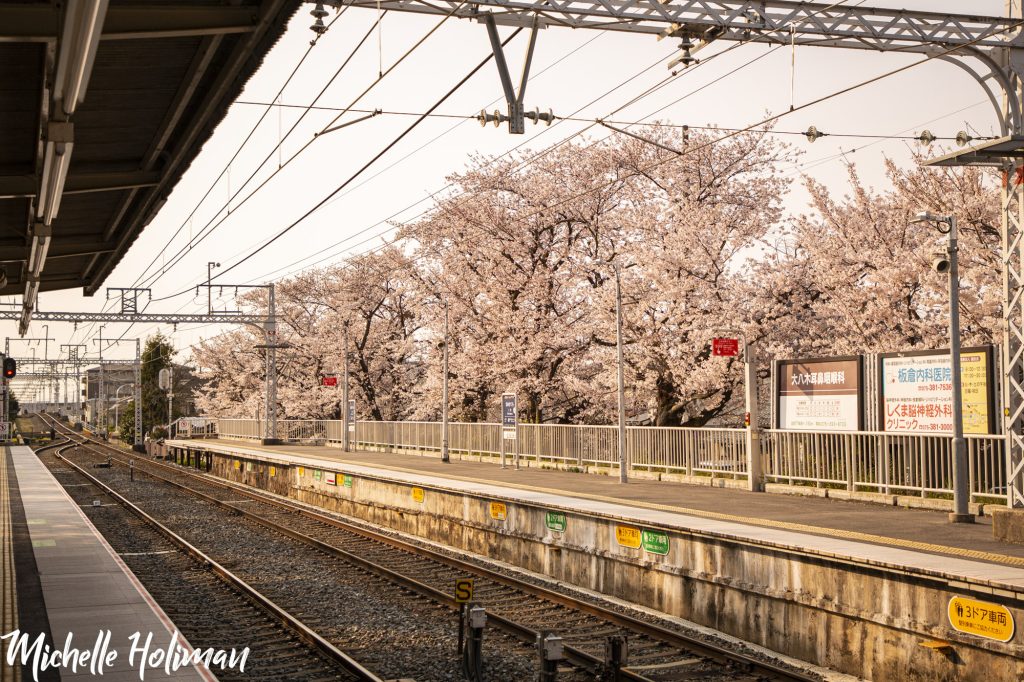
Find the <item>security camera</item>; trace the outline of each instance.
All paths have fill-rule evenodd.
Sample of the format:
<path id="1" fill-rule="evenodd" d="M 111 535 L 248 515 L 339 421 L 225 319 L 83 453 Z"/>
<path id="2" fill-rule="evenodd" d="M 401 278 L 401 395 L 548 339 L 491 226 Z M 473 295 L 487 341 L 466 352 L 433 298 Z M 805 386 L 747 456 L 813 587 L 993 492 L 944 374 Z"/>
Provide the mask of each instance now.
<path id="1" fill-rule="evenodd" d="M 936 255 L 932 261 L 932 267 L 938 274 L 946 274 L 950 271 L 951 263 L 946 255 Z"/>

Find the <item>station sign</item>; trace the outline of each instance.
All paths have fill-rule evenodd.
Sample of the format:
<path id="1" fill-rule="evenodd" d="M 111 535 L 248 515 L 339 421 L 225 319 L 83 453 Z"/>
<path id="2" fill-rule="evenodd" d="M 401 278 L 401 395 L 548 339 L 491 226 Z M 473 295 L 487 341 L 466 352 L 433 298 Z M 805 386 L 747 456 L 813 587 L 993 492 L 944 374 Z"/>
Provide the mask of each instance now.
<path id="1" fill-rule="evenodd" d="M 454 597 L 456 603 L 463 604 L 472 601 L 474 592 L 474 579 L 468 578 L 464 578 L 455 580 Z"/>
<path id="2" fill-rule="evenodd" d="M 338 385 L 338 381 L 337 377 L 333 376 L 324 376 L 321 380 L 321 385 L 327 387 L 335 387 Z"/>
<path id="3" fill-rule="evenodd" d="M 862 373 L 862 358 L 858 356 L 783 360 L 776 361 L 775 372 L 776 428 L 793 430 L 856 431 L 861 429 L 863 412 Z"/>
<path id="4" fill-rule="evenodd" d="M 883 430 L 888 432 L 929 434 L 940 433 L 952 433 L 952 366 L 950 352 L 940 350 L 882 354 L 880 358 L 880 398 Z M 995 432 L 996 423 L 995 404 L 995 382 L 993 378 L 993 346 L 985 346 L 961 350 L 961 391 L 963 414 L 963 429 L 965 434 L 990 434 Z"/>
<path id="5" fill-rule="evenodd" d="M 507 508 L 505 503 L 492 501 L 489 505 L 489 513 L 492 519 L 499 520 L 506 520 L 507 516 Z"/>
<path id="6" fill-rule="evenodd" d="M 10 422 L 4 421 L 0 421 L 0 441 L 4 441 L 10 439 Z"/>
<path id="7" fill-rule="evenodd" d="M 739 353 L 739 340 L 734 338 L 714 338 L 712 342 L 712 355 L 723 357 L 736 357 Z"/>
<path id="8" fill-rule="evenodd" d="M 1001 605 L 958 596 L 952 598 L 948 604 L 948 618 L 951 626 L 957 631 L 1000 642 L 1008 642 L 1013 638 L 1015 626 L 1012 614 L 1007 608 Z"/>
<path id="9" fill-rule="evenodd" d="M 349 432 L 355 432 L 356 414 L 356 401 L 352 398 L 348 403 L 348 421 L 349 423 L 348 428 Z"/>
<path id="10" fill-rule="evenodd" d="M 616 525 L 615 532 L 616 542 L 621 546 L 636 549 L 641 547 L 642 543 L 642 534 L 640 529 L 634 527 L 622 525 Z"/>
<path id="11" fill-rule="evenodd" d="M 555 532 L 564 532 L 567 527 L 567 519 L 565 514 L 560 512 L 552 512 L 550 511 L 545 513 L 545 524 L 548 529 Z"/>
<path id="12" fill-rule="evenodd" d="M 670 547 L 670 543 L 668 535 L 661 531 L 645 529 L 642 532 L 642 545 L 644 550 L 652 554 L 667 555 Z"/>
<path id="13" fill-rule="evenodd" d="M 517 421 L 518 417 L 517 404 L 517 396 L 513 393 L 506 393 L 502 395 L 502 432 L 503 438 L 507 440 L 516 440 L 517 436 Z"/>
<path id="14" fill-rule="evenodd" d="M 414 502 L 423 503 L 424 499 L 424 490 L 419 487 L 413 487 L 411 490 L 411 496 Z"/>

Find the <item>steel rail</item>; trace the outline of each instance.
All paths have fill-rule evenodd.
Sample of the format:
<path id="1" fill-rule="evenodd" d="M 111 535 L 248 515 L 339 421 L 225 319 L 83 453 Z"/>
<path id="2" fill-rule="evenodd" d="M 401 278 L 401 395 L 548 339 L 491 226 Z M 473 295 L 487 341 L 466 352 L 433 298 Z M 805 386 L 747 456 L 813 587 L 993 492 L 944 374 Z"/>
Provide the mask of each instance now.
<path id="1" fill-rule="evenodd" d="M 288 612 L 209 556 L 66 457 L 62 454 L 67 450 L 84 446 L 69 436 L 70 443 L 64 444 L 54 455 L 130 512 L 164 535 L 205 567 L 211 570 L 228 584 L 240 591 L 257 605 L 290 630 L 302 641 L 359 679 L 368 682 L 384 682 L 384 680 L 367 669 Z M 52 447 L 48 445 L 39 451 Z"/>
<path id="2" fill-rule="evenodd" d="M 180 467 L 150 460 L 144 460 L 147 465 L 190 477 L 212 485 L 369 539 L 493 581 L 546 600 L 602 619 L 624 628 L 723 664 L 737 665 L 749 671 L 763 674 L 769 679 L 811 682 L 819 680 L 818 676 L 786 668 L 692 638 L 675 631 L 536 585 L 531 584 L 472 563 L 438 553 L 427 548 L 357 526 L 312 510 L 253 490 L 249 487 L 192 472 Z M 341 549 L 283 526 L 250 511 L 220 500 L 175 481 L 147 472 L 151 476 L 191 494 L 244 516 L 284 534 L 357 564 L 450 607 L 455 608 L 454 597 Z M 503 630 L 532 643 L 536 639 L 536 632 L 488 612 L 489 621 L 493 619 Z M 567 658 L 581 667 L 593 670 L 603 667 L 602 660 L 566 645 Z M 108 444 L 82 436 L 86 440 L 122 456 L 128 455 Z M 627 679 L 642 680 L 648 679 L 630 670 L 621 671 Z M 124 466 L 124 460 L 116 459 Z M 57 422 L 58 427 L 67 428 Z"/>

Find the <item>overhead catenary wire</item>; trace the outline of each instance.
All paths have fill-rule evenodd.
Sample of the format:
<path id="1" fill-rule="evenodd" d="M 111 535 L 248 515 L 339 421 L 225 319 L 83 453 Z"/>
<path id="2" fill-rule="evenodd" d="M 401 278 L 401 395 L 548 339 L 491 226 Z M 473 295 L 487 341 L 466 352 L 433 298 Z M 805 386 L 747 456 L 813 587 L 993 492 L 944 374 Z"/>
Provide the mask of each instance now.
<path id="1" fill-rule="evenodd" d="M 336 115 L 324 128 L 328 128 L 336 123 L 341 117 L 387 77 L 445 24 L 464 4 L 466 0 L 455 6 L 435 25 L 409 48 L 390 66 L 357 96 L 352 101 L 346 109 Z M 319 136 L 315 135 L 287 159 L 281 167 L 274 171 L 236 205 L 235 209 L 244 204 L 264 187 L 286 167 L 313 144 Z M 171 268 L 178 263 L 187 251 L 200 243 L 230 217 L 225 216 L 203 232 L 189 245 L 182 248 L 165 270 L 161 271 L 160 275 L 149 281 L 150 286 L 157 281 Z M 242 185 L 247 186 L 266 162 L 266 158 Z M 346 64 L 372 33 L 371 29 L 346 61 Z M 322 90 L 314 102 L 323 94 Z"/>
<path id="2" fill-rule="evenodd" d="M 737 128 L 664 122 L 647 122 L 636 120 L 627 121 L 603 118 L 590 118 L 575 116 L 560 116 L 556 114 L 554 119 L 572 122 L 589 123 L 598 123 L 625 126 L 647 125 L 655 127 L 695 130 L 713 130 L 728 132 L 740 130 Z M 919 136 L 914 135 L 859 132 L 838 132 L 822 131 L 822 136 L 867 139 L 898 140 L 919 140 Z M 359 109 L 349 109 L 353 113 L 376 113 L 386 116 L 423 116 L 423 112 Z M 441 113 L 432 113 L 427 118 L 440 118 L 467 121 L 479 120 L 479 115 Z M 239 101 L 235 104 L 288 108 L 305 109 L 307 105 L 298 105 L 249 101 Z M 766 134 L 780 136 L 793 136 L 806 137 L 808 131 L 784 130 L 769 130 Z M 936 141 L 946 140 L 953 141 L 957 139 L 956 135 L 935 136 Z M 317 106 L 310 109 L 327 111 L 341 111 L 336 107 Z M 973 139 L 993 139 L 989 136 L 973 135 Z"/>

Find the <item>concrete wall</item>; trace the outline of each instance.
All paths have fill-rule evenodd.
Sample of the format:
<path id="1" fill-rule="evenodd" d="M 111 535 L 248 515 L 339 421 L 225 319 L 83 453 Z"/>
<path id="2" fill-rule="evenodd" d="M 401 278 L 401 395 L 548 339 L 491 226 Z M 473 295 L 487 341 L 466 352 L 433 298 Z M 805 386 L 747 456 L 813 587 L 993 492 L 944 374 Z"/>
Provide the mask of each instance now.
<path id="1" fill-rule="evenodd" d="M 571 583 L 612 595 L 705 625 L 794 657 L 847 673 L 877 680 L 1024 680 L 1024 649 L 1019 634 L 1005 644 L 954 631 L 947 620 L 947 605 L 953 596 L 969 597 L 1006 606 L 1018 624 L 1024 622 L 1024 594 L 939 575 L 928 575 L 680 529 L 661 528 L 670 541 L 665 556 L 624 546 L 617 541 L 617 526 L 642 527 L 625 519 L 481 496 L 442 488 L 422 487 L 422 502 L 409 484 L 380 477 L 350 476 L 351 487 L 344 486 L 344 469 L 336 470 L 337 484 L 328 484 L 323 473 L 318 481 L 312 469 L 215 454 L 212 472 L 227 479 L 285 494 L 302 501 L 445 544 L 495 558 Z M 545 525 L 548 511 L 565 513 L 566 531 L 558 533 Z M 952 645 L 947 651 L 921 645 L 938 641 Z M 505 504 L 505 519 L 494 513 L 493 502 Z"/>

